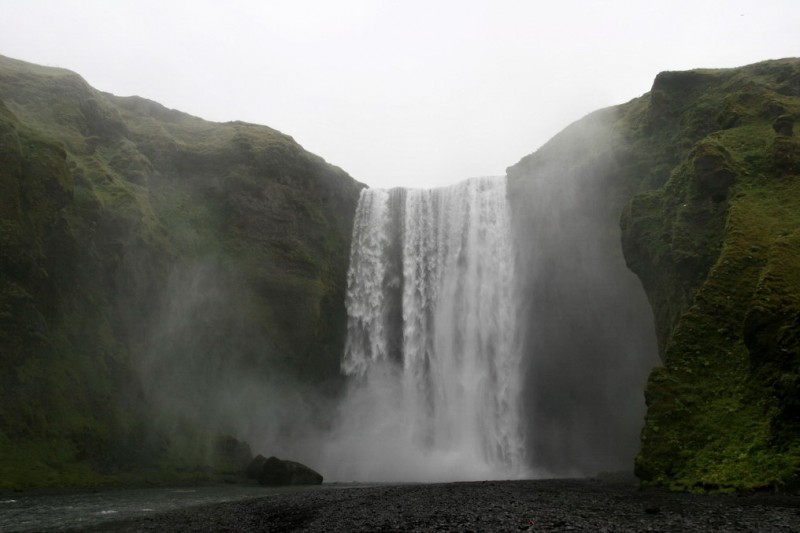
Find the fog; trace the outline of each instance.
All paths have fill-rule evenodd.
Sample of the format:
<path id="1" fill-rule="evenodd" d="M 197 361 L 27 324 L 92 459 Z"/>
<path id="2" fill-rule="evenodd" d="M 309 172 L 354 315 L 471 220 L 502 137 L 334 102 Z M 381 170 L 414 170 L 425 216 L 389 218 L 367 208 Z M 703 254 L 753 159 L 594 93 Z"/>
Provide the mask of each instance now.
<path id="1" fill-rule="evenodd" d="M 613 123 L 615 110 L 600 111 L 563 131 L 539 152 L 509 170 L 512 177 L 511 196 L 521 289 L 521 333 L 524 339 L 525 389 L 523 393 L 527 422 L 527 444 L 534 466 L 542 467 L 559 476 L 588 475 L 601 471 L 631 470 L 645 411 L 643 391 L 649 369 L 659 362 L 652 313 L 638 278 L 627 269 L 621 252 L 619 216 L 631 193 L 620 172 L 609 124 Z"/>
<path id="2" fill-rule="evenodd" d="M 337 413 L 334 433 L 326 438 L 326 466 L 337 479 L 379 481 L 446 481 L 521 477 L 526 474 L 522 419 L 519 410 L 520 355 L 516 341 L 516 300 L 509 214 L 504 178 L 476 178 L 442 189 L 363 190 L 356 213 L 347 293 L 348 333 L 342 368 L 349 378 L 347 393 Z"/>
<path id="3" fill-rule="evenodd" d="M 144 340 L 133 348 L 137 373 L 149 406 L 154 430 L 165 438 L 172 452 L 186 457 L 176 462 L 189 464 L 199 458 L 210 464 L 218 435 L 228 435 L 249 444 L 254 454 L 275 455 L 314 463 L 319 454 L 319 433 L 325 425 L 324 413 L 332 411 L 331 401 L 318 389 L 297 379 L 281 360 L 284 356 L 255 317 L 253 295 L 219 257 L 207 257 L 178 262 L 172 266 L 165 287 L 160 291 L 151 317 L 140 318 Z"/>
<path id="4" fill-rule="evenodd" d="M 509 169 L 508 192 L 505 178 L 470 180 L 440 190 L 363 190 L 356 217 L 348 289 L 348 340 L 342 367 L 349 376 L 349 387 L 334 420 L 334 432 L 325 437 L 324 463 L 336 479 L 427 481 L 529 477 L 591 476 L 603 472 L 631 471 L 645 414 L 644 389 L 648 373 L 659 362 L 652 313 L 638 278 L 628 270 L 622 255 L 619 216 L 635 188 L 622 172 L 617 157 L 624 153 L 612 129 L 614 108 L 595 113 L 565 130 L 539 152 Z M 498 199 L 488 202 L 490 191 L 501 191 Z"/>

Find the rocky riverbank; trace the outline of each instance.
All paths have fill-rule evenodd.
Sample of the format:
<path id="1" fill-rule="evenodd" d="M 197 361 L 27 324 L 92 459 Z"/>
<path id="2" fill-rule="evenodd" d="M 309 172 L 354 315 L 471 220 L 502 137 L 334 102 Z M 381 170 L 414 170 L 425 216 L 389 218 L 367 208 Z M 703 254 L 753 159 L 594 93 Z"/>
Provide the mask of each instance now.
<path id="1" fill-rule="evenodd" d="M 532 481 L 494 481 L 462 483 L 357 487 L 338 487 L 334 483 L 318 490 L 277 495 L 239 502 L 189 508 L 135 520 L 106 524 L 95 530 L 126 532 L 151 531 L 236 531 L 251 532 L 282 531 L 341 532 L 364 531 L 582 531 L 602 532 L 657 531 L 705 532 L 718 531 L 800 531 L 800 494 L 702 495 L 638 489 L 631 483 L 594 480 L 536 480 Z"/>

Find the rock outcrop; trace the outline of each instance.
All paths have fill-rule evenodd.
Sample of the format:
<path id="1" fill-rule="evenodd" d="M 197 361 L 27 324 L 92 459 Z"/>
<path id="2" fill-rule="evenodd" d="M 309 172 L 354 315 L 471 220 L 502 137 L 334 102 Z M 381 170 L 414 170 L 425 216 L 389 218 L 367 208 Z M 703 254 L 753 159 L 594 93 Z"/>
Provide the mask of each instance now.
<path id="1" fill-rule="evenodd" d="M 323 481 L 323 476 L 309 467 L 297 462 L 285 460 L 281 460 L 273 456 L 271 456 L 265 462 L 258 477 L 259 484 L 270 486 L 299 485 L 310 485 L 321 484 Z"/>
<path id="2" fill-rule="evenodd" d="M 272 456 L 268 458 L 258 455 L 252 461 L 247 468 L 247 477 L 255 479 L 261 484 L 267 486 L 310 485 L 317 485 L 323 483 L 323 476 L 309 467 L 301 463 L 287 460 L 282 460 Z"/>

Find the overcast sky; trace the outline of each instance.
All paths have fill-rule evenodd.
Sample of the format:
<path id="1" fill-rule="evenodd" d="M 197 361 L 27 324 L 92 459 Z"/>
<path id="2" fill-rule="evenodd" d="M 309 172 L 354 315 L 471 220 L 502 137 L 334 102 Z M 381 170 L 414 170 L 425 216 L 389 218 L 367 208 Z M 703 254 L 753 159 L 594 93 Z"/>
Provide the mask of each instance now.
<path id="1" fill-rule="evenodd" d="M 242 120 L 267 125 L 293 136 L 301 145 L 371 186 L 438 186 L 474 176 L 499 175 L 570 123 L 595 109 L 621 103 L 647 92 L 658 71 L 739 66 L 766 59 L 800 55 L 800 0 L 587 1 L 567 0 L 406 1 L 333 0 L 225 1 L 123 0 L 0 0 L 0 55 L 76 71 L 97 89 L 120 95 L 139 95 L 212 121 Z"/>

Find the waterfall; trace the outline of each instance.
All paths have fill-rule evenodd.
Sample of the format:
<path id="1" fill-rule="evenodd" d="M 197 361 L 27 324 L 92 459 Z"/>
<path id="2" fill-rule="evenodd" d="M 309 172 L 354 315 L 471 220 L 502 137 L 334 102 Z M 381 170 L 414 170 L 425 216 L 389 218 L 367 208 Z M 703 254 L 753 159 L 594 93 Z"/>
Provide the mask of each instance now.
<path id="1" fill-rule="evenodd" d="M 347 296 L 348 330 L 342 370 L 350 379 L 350 390 L 341 410 L 336 443 L 329 448 L 328 468 L 338 480 L 417 481 L 519 477 L 525 463 L 523 435 L 519 403 L 521 354 L 516 339 L 516 286 L 505 178 L 475 178 L 450 187 L 427 190 L 393 189 L 365 189 L 361 194 L 354 223 Z"/>

